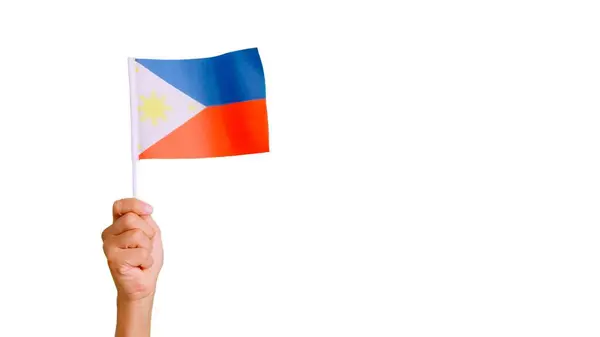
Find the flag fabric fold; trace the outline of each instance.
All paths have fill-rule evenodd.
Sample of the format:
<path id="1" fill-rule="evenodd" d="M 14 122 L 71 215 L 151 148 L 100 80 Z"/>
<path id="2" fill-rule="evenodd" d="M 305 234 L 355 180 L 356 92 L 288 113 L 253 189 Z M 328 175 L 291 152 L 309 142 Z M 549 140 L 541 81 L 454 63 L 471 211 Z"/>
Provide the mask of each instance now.
<path id="1" fill-rule="evenodd" d="M 136 159 L 167 159 L 221 157 L 269 152 L 269 136 L 264 72 L 260 56 L 257 48 L 250 48 L 207 58 L 170 60 L 134 58 L 135 70 L 131 71 L 133 82 L 131 96 L 132 108 L 136 113 L 136 123 L 132 123 L 137 135 Z"/>

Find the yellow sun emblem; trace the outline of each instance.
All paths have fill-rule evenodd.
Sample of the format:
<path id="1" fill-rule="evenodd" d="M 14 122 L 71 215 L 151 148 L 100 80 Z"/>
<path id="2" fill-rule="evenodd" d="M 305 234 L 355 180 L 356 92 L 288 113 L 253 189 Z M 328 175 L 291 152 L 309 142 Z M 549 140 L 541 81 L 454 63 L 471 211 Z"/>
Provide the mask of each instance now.
<path id="1" fill-rule="evenodd" d="M 167 106 L 164 101 L 165 100 L 164 96 L 160 97 L 153 92 L 149 97 L 141 96 L 140 99 L 142 103 L 139 107 L 139 111 L 142 113 L 140 117 L 142 122 L 150 119 L 153 125 L 157 125 L 159 120 L 159 119 L 166 120 L 167 117 L 165 112 L 171 110 L 171 107 Z"/>

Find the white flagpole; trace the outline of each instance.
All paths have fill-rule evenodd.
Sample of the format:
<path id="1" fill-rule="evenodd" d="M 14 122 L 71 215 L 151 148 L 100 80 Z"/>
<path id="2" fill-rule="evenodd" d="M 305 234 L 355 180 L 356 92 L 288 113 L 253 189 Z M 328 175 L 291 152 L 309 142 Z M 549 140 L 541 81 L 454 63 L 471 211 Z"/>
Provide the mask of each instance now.
<path id="1" fill-rule="evenodd" d="M 132 187 L 133 197 L 137 199 L 137 164 L 139 160 L 139 152 L 138 148 L 139 140 L 139 134 L 138 121 L 139 121 L 137 108 L 138 106 L 138 102 L 135 77 L 136 71 L 135 59 L 130 57 L 128 60 L 129 77 L 130 97 L 131 123 L 131 142 L 132 176 Z"/>

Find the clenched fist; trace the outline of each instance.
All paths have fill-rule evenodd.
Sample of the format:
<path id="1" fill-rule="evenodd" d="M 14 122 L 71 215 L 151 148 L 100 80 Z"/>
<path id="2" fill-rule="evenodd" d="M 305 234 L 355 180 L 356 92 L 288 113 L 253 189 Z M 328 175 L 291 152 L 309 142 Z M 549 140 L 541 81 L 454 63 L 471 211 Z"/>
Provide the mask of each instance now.
<path id="1" fill-rule="evenodd" d="M 160 229 L 151 217 L 152 207 L 136 198 L 117 200 L 113 205 L 113 223 L 102 232 L 103 248 L 111 274 L 117 289 L 119 302 L 138 302 L 154 296 L 158 276 L 163 264 L 163 250 Z"/>

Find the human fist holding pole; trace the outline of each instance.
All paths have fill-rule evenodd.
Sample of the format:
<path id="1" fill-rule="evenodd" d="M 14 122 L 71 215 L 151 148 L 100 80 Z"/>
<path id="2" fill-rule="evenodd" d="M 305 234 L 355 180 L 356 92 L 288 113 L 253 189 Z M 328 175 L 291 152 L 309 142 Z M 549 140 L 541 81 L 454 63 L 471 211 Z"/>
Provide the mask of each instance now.
<path id="1" fill-rule="evenodd" d="M 113 223 L 102 232 L 103 248 L 111 274 L 117 290 L 117 316 L 116 337 L 150 337 L 150 325 L 153 302 L 158 276 L 163 264 L 163 250 L 160 230 L 156 223 L 151 216 L 153 211 L 151 206 L 135 198 L 117 200 L 113 205 Z"/>

